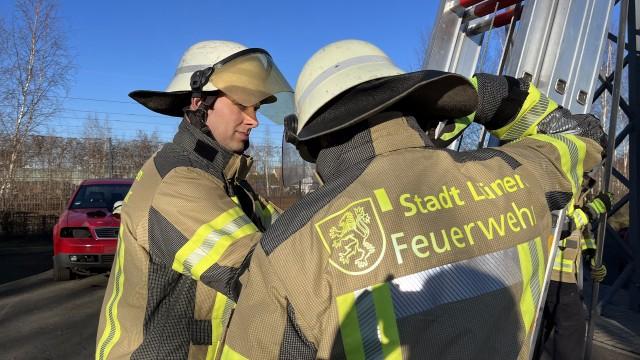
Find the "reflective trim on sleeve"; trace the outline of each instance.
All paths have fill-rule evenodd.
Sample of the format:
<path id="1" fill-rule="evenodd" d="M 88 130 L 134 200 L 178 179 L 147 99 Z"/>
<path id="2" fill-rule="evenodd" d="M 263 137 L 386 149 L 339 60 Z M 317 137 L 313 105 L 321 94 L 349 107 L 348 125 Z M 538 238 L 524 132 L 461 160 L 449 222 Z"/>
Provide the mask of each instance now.
<path id="1" fill-rule="evenodd" d="M 586 144 L 576 136 L 565 134 L 552 134 L 546 135 L 540 134 L 536 134 L 528 137 L 551 144 L 557 149 L 560 155 L 562 172 L 570 183 L 572 188 L 572 192 L 575 200 L 581 188 L 583 169 L 583 165 L 586 154 Z"/>
<path id="2" fill-rule="evenodd" d="M 603 214 L 607 212 L 606 207 L 606 206 L 602 200 L 596 198 L 591 202 L 586 205 L 590 207 L 595 211 L 595 212 L 599 214 Z"/>
<path id="3" fill-rule="evenodd" d="M 529 85 L 529 93 L 518 114 L 514 120 L 502 128 L 491 132 L 500 139 L 507 141 L 518 139 L 524 136 L 535 134 L 537 130 L 536 125 L 559 106 L 551 99 L 541 94 L 539 90 L 532 84 Z"/>
<path id="4" fill-rule="evenodd" d="M 577 229 L 581 230 L 582 229 L 588 224 L 589 224 L 589 219 L 585 212 L 578 208 L 576 209 L 575 209 L 572 215 L 572 218 Z"/>
<path id="5" fill-rule="evenodd" d="M 220 215 L 210 222 L 201 226 L 195 233 L 180 249 L 176 254 L 172 268 L 176 271 L 192 277 L 196 280 L 199 280 L 201 275 L 210 267 L 217 262 L 227 248 L 239 238 L 249 235 L 258 231 L 257 227 L 250 220 L 239 207 L 235 207 Z"/>
<path id="6" fill-rule="evenodd" d="M 115 261 L 114 272 L 111 276 L 114 276 L 113 289 L 105 310 L 105 328 L 101 337 L 97 344 L 95 359 L 100 360 L 107 359 L 110 352 L 121 336 L 121 326 L 118 317 L 118 305 L 122 296 L 124 281 L 124 270 L 123 266 L 124 260 L 124 253 L 125 245 L 122 239 L 122 229 L 121 227 L 118 238 L 117 253 Z"/>
<path id="7" fill-rule="evenodd" d="M 225 343 L 221 357 L 222 360 L 248 360 L 248 358 L 244 356 L 237 352 Z"/>

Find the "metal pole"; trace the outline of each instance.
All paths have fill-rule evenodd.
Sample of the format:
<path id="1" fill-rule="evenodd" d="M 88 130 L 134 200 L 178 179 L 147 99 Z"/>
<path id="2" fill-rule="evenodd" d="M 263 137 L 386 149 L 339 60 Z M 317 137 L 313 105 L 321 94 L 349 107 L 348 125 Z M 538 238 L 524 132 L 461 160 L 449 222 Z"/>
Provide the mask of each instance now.
<path id="1" fill-rule="evenodd" d="M 638 160 L 638 143 L 640 139 L 640 113 L 638 109 L 640 101 L 640 0 L 630 3 L 628 23 L 628 42 L 629 60 L 628 70 L 629 88 L 629 101 L 631 112 L 628 116 L 630 124 L 629 141 L 629 181 L 630 185 L 629 190 L 629 228 L 628 237 L 633 253 L 633 262 L 635 270 L 631 278 L 631 283 L 629 287 L 630 299 L 630 308 L 634 311 L 640 311 L 640 215 L 640 194 L 638 190 L 639 175 Z"/>
<path id="2" fill-rule="evenodd" d="M 605 192 L 609 191 L 613 164 L 615 153 L 615 138 L 616 128 L 620 99 L 621 85 L 623 73 L 623 65 L 626 23 L 628 14 L 629 0 L 622 0 L 619 19 L 618 36 L 614 84 L 608 133 L 607 155 L 605 162 L 603 180 L 603 189 Z M 594 323 L 599 296 L 599 283 L 594 281 L 592 289 L 592 297 L 588 327 L 585 357 L 591 360 L 594 329 Z M 607 220 L 607 215 L 603 214 L 599 223 L 597 239 L 596 262 L 596 266 L 601 266 L 603 253 Z"/>

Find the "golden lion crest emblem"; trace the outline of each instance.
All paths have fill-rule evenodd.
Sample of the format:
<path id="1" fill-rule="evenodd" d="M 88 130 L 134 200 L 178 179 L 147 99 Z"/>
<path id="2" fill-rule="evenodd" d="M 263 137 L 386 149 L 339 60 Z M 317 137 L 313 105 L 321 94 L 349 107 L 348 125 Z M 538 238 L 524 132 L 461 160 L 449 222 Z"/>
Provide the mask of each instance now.
<path id="1" fill-rule="evenodd" d="M 330 263 L 344 272 L 352 275 L 365 273 L 371 271 L 380 261 L 384 252 L 385 242 L 384 232 L 370 197 L 353 203 L 340 211 L 331 215 L 316 224 L 316 228 L 327 250 L 331 254 Z"/>

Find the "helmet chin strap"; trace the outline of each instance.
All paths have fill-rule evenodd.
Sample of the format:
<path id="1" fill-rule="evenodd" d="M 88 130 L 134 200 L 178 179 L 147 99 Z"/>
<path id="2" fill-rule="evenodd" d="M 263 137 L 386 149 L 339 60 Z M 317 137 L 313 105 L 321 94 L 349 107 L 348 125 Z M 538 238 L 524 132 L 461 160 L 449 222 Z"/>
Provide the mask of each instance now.
<path id="1" fill-rule="evenodd" d="M 191 76 L 190 84 L 192 91 L 192 99 L 197 98 L 201 100 L 196 110 L 186 110 L 187 117 L 192 125 L 193 125 L 206 135 L 213 139 L 213 135 L 210 129 L 207 125 L 208 110 L 213 109 L 214 104 L 218 97 L 218 93 L 217 91 L 212 94 L 206 94 L 203 92 L 203 88 L 208 82 L 210 77 L 213 72 L 213 68 L 210 67 L 205 69 L 196 71 Z"/>

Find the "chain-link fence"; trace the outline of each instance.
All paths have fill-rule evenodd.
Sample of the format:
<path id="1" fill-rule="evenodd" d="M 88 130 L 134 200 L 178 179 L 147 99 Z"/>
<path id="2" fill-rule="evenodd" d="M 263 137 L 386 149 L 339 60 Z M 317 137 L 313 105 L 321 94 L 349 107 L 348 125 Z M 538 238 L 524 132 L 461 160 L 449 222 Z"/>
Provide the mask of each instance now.
<path id="1" fill-rule="evenodd" d="M 96 178 L 132 178 L 145 161 L 162 145 L 152 138 L 141 138 L 134 140 L 123 140 L 80 138 L 68 138 L 48 136 L 30 136 L 22 142 L 21 151 L 12 151 L 7 147 L 12 143 L 8 137 L 0 138 L 0 178 L 2 182 L 0 189 L 0 233 L 4 236 L 22 236 L 32 234 L 48 234 L 76 187 L 82 180 Z"/>
<path id="2" fill-rule="evenodd" d="M 29 235 L 48 235 L 79 183 L 85 179 L 108 178 L 133 178 L 147 159 L 163 145 L 156 138 L 141 136 L 134 140 L 99 139 L 93 138 L 71 138 L 48 136 L 31 136 L 24 140 L 20 151 L 10 151 L 9 146 L 12 142 L 10 138 L 0 135 L 0 178 L 3 182 L 0 186 L 0 235 L 4 238 Z M 295 182 L 285 186 L 282 181 L 283 173 L 281 145 L 264 143 L 251 146 L 249 153 L 254 159 L 254 165 L 247 178 L 257 192 L 266 197 L 283 209 L 287 208 L 303 195 L 314 190 L 318 185 L 313 176 L 313 168 L 310 164 L 302 162 L 289 165 L 289 171 L 299 175 Z M 291 169 L 292 165 L 301 169 Z"/>

